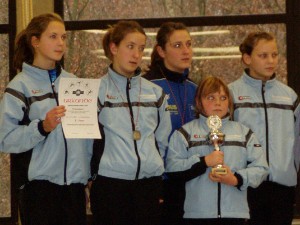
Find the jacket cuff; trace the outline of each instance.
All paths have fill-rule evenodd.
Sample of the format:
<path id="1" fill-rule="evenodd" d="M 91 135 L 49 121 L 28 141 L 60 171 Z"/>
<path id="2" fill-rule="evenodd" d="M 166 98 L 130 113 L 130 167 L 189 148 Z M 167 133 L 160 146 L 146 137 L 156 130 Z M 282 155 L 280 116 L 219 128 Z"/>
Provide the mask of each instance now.
<path id="1" fill-rule="evenodd" d="M 236 186 L 234 187 L 236 187 L 240 190 L 242 189 L 240 189 L 243 184 L 243 179 L 241 175 L 235 172 L 234 175 L 237 179 L 238 182 Z"/>
<path id="2" fill-rule="evenodd" d="M 46 132 L 43 127 L 43 120 L 40 120 L 38 123 L 38 129 L 41 135 L 45 136 L 49 136 L 47 135 L 51 132 Z"/>
<path id="3" fill-rule="evenodd" d="M 89 178 L 88 179 L 89 183 L 91 181 L 95 181 L 97 177 L 98 174 L 94 174 Z"/>
<path id="4" fill-rule="evenodd" d="M 205 156 L 201 156 L 203 157 L 200 157 L 200 163 L 204 166 L 206 167 L 204 168 L 208 168 L 208 167 L 205 160 Z"/>

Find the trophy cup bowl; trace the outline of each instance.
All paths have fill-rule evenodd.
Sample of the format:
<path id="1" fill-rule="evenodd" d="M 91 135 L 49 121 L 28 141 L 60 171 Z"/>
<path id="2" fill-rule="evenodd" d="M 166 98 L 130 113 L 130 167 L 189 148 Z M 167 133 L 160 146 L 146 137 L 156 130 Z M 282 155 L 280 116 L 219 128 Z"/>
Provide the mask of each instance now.
<path id="1" fill-rule="evenodd" d="M 225 135 L 220 131 L 219 130 L 222 126 L 222 122 L 220 118 L 216 115 L 212 115 L 207 118 L 207 124 L 211 131 L 210 130 L 209 137 L 210 143 L 213 144 L 216 151 L 220 151 L 220 150 L 219 146 L 223 144 L 224 143 Z M 212 173 L 215 174 L 227 174 L 227 169 L 221 164 L 218 165 L 212 168 Z"/>

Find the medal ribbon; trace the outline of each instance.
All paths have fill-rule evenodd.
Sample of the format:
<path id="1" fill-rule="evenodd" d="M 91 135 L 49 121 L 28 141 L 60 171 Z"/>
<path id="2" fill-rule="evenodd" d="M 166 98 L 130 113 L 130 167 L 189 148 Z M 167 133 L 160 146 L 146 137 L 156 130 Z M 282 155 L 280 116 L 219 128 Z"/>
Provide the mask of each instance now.
<path id="1" fill-rule="evenodd" d="M 134 119 L 132 114 L 131 116 L 128 106 L 127 109 L 127 110 L 131 119 L 131 122 L 132 120 L 134 126 L 134 130 L 136 130 L 137 125 L 138 127 L 139 112 L 140 108 L 140 104 L 141 88 L 141 76 L 139 80 L 140 85 L 139 92 L 138 104 L 138 108 L 136 117 L 136 121 L 134 123 Z M 113 83 L 117 90 L 121 98 L 124 103 L 126 102 L 125 99 L 122 94 L 120 90 L 116 84 L 115 82 L 109 74 L 109 77 Z"/>
<path id="2" fill-rule="evenodd" d="M 181 119 L 181 124 L 184 125 L 185 119 L 186 107 L 187 99 L 186 82 L 185 80 L 184 83 L 184 103 L 183 110 L 182 114 L 181 111 L 177 102 L 176 97 L 174 93 L 168 80 L 162 70 L 160 66 L 160 70 L 162 74 L 166 80 L 168 86 L 170 90 L 170 92 L 173 98 L 179 114 Z"/>

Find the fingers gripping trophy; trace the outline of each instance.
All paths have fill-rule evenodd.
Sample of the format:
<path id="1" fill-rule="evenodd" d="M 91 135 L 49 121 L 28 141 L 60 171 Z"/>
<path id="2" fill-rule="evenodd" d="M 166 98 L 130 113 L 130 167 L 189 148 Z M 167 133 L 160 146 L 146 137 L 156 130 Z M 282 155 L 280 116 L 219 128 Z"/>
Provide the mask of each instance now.
<path id="1" fill-rule="evenodd" d="M 223 144 L 224 143 L 225 135 L 220 131 L 219 130 L 222 126 L 222 120 L 216 115 L 212 115 L 207 118 L 207 124 L 211 131 L 210 130 L 209 137 L 210 143 L 214 145 L 214 149 L 217 151 L 221 151 L 220 150 L 219 146 Z M 212 168 L 212 173 L 219 174 L 227 174 L 227 169 L 221 164 L 218 165 Z"/>

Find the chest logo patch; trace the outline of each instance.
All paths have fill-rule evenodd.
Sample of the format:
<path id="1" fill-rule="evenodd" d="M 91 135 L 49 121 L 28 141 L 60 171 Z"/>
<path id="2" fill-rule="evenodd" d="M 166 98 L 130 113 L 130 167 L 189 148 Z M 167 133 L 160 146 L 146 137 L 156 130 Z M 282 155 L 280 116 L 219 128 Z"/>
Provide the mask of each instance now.
<path id="1" fill-rule="evenodd" d="M 44 92 L 40 89 L 36 89 L 38 90 L 31 90 L 32 94 L 38 94 Z"/>
<path id="2" fill-rule="evenodd" d="M 249 96 L 239 96 L 238 99 L 240 100 L 244 100 L 251 99 L 251 97 Z"/>

